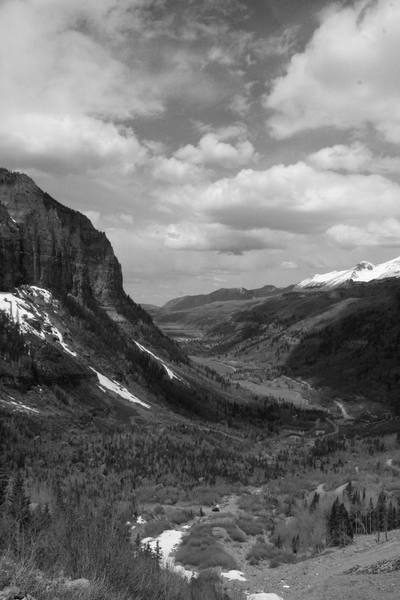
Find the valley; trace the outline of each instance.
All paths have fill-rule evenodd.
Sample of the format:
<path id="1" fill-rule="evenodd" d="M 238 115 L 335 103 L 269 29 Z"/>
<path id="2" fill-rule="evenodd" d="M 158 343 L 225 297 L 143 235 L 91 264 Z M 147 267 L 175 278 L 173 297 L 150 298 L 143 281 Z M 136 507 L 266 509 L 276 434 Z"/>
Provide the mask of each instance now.
<path id="1" fill-rule="evenodd" d="M 108 240 L 83 215 L 66 208 L 40 190 L 27 176 L 2 170 L 0 180 L 0 420 L 0 582 L 3 587 L 22 586 L 37 600 L 131 600 L 264 600 L 265 595 L 286 600 L 332 599 L 337 587 L 343 600 L 372 600 L 382 589 L 389 600 L 398 570 L 400 515 L 400 407 L 398 399 L 400 331 L 399 279 L 354 283 L 333 289 L 303 289 L 298 286 L 224 289 L 197 297 L 187 296 L 145 310 L 124 292 L 120 265 Z M 87 591 L 70 592 L 69 581 L 85 579 Z M 33 260 L 26 249 L 35 248 Z"/>

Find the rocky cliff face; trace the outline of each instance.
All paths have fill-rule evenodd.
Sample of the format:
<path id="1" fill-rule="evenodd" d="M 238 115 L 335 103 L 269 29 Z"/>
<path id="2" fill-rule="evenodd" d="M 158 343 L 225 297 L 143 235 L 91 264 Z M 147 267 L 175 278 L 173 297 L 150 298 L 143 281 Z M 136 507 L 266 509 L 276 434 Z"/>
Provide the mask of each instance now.
<path id="1" fill-rule="evenodd" d="M 149 315 L 126 295 L 123 289 L 121 267 L 105 234 L 96 230 L 86 216 L 62 205 L 40 189 L 28 176 L 0 168 L 0 291 L 7 291 L 21 284 L 33 285 L 50 290 L 60 298 L 71 295 L 83 306 L 105 309 L 109 317 L 121 327 L 130 338 L 145 340 L 158 349 L 164 349 L 169 355 L 178 353 L 176 346 L 157 329 Z"/>
<path id="2" fill-rule="evenodd" d="M 19 284 L 21 280 L 20 263 L 20 256 L 21 252 L 20 243 L 20 234 L 18 226 L 13 221 L 4 206 L 0 205 L 0 290 L 8 290 Z"/>
<path id="3" fill-rule="evenodd" d="M 113 305 L 121 301 L 125 296 L 122 286 L 122 277 L 120 265 L 105 234 L 96 230 L 85 216 L 62 205 L 40 190 L 30 178 L 22 174 L 0 170 L 0 191 L 1 261 L 4 266 L 4 273 L 0 287 L 10 287 L 21 282 L 51 289 L 63 294 L 71 294 L 84 304 L 94 300 L 101 305 Z"/>

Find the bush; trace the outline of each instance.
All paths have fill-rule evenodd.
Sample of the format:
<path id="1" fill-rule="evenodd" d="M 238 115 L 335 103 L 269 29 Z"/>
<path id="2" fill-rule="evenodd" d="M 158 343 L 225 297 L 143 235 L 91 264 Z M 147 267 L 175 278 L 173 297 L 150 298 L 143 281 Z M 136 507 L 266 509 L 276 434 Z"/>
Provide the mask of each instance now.
<path id="1" fill-rule="evenodd" d="M 170 522 L 165 518 L 161 518 L 156 520 L 148 521 L 143 527 L 143 533 L 142 537 L 144 538 L 151 537 L 155 537 L 159 536 L 162 532 L 172 528 Z"/>
<path id="2" fill-rule="evenodd" d="M 251 565 L 256 565 L 265 560 L 270 560 L 269 567 L 276 567 L 283 563 L 292 563 L 296 562 L 296 558 L 292 553 L 280 550 L 265 542 L 264 540 L 258 539 L 246 556 L 246 558 Z"/>
<path id="3" fill-rule="evenodd" d="M 252 536 L 260 535 L 264 533 L 264 528 L 261 523 L 257 520 L 250 516 L 240 516 L 236 522 L 239 528 L 246 534 Z"/>
<path id="4" fill-rule="evenodd" d="M 170 521 L 175 524 L 180 525 L 189 521 L 193 518 L 193 510 L 177 509 L 172 510 L 167 510 L 167 515 Z"/>
<path id="5" fill-rule="evenodd" d="M 203 526 L 205 527 L 209 525 L 212 528 L 220 528 L 225 530 L 233 542 L 234 541 L 242 543 L 245 542 L 247 538 L 244 532 L 238 527 L 234 521 L 232 516 L 226 516 L 217 513 L 217 514 L 211 516 L 211 521 Z"/>
<path id="6" fill-rule="evenodd" d="M 220 567 L 228 570 L 237 569 L 237 565 L 233 557 L 225 551 L 221 545 L 212 534 L 209 526 L 198 525 L 192 528 L 188 535 L 184 537 L 175 557 L 177 561 L 183 564 L 203 569 L 214 567 Z"/>
<path id="7" fill-rule="evenodd" d="M 251 565 L 256 565 L 265 560 L 273 558 L 274 554 L 274 550 L 272 546 L 266 543 L 262 540 L 257 540 L 256 542 L 250 549 L 246 556 L 246 558 Z"/>

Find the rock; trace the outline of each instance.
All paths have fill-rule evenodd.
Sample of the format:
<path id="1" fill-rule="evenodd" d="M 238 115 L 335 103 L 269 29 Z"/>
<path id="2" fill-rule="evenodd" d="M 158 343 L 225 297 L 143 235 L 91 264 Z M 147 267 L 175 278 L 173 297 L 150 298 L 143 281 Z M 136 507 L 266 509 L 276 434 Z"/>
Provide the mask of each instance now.
<path id="1" fill-rule="evenodd" d="M 84 578 L 81 578 L 73 580 L 68 580 L 64 582 L 64 587 L 70 590 L 73 590 L 86 589 L 90 586 L 90 582 L 88 579 Z"/>

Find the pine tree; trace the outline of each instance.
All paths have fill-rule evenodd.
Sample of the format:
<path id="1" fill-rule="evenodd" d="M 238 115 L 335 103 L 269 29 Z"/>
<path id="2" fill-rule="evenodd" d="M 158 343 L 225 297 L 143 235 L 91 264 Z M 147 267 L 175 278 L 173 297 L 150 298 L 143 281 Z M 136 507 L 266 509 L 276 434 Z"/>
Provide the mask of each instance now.
<path id="1" fill-rule="evenodd" d="M 13 482 L 12 483 L 9 501 L 9 512 L 10 514 L 20 526 L 25 527 L 29 522 L 30 518 L 29 499 L 25 493 L 24 480 L 20 470 L 18 471 Z"/>
<path id="2" fill-rule="evenodd" d="M 386 493 L 382 490 L 378 497 L 376 508 L 376 517 L 377 539 L 378 543 L 380 539 L 380 533 L 385 531 L 385 537 L 387 541 L 388 516 L 388 513 L 386 499 Z"/>

